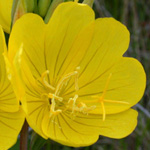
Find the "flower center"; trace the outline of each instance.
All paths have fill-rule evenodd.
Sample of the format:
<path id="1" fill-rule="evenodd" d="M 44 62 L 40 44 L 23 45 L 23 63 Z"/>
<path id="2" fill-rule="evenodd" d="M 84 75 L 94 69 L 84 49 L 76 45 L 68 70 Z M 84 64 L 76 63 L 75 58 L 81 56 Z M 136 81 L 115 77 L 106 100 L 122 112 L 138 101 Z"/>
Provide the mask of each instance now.
<path id="1" fill-rule="evenodd" d="M 70 98 L 67 100 L 60 96 L 61 90 L 62 92 L 63 87 L 67 86 L 68 82 L 71 78 L 74 78 L 75 90 L 75 91 L 79 90 L 78 83 L 78 78 L 80 67 L 77 67 L 76 70 L 67 74 L 62 77 L 56 86 L 57 87 L 54 87 L 47 82 L 46 77 L 48 74 L 49 76 L 49 71 L 47 70 L 43 73 L 40 80 L 43 86 L 46 88 L 48 92 L 41 95 L 43 96 L 43 95 L 47 97 L 49 102 L 50 112 L 50 117 L 55 116 L 61 113 L 63 112 L 61 111 L 66 111 L 68 110 L 72 113 L 70 114 L 75 114 L 75 112 L 80 112 L 84 114 L 88 114 L 88 112 L 94 109 L 95 109 L 96 106 L 87 107 L 85 103 L 79 102 L 77 104 L 78 95 L 76 94 L 75 93 L 74 97 Z"/>

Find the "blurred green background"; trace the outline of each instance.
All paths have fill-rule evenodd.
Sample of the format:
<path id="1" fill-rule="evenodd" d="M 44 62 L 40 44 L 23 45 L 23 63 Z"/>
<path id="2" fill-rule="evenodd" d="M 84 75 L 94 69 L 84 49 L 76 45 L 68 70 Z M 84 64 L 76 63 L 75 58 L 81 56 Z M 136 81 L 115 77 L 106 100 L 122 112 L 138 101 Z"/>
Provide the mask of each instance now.
<path id="1" fill-rule="evenodd" d="M 147 86 L 144 97 L 142 99 L 139 104 L 133 107 L 138 110 L 139 114 L 138 120 L 138 124 L 136 130 L 132 134 L 127 137 L 123 139 L 117 140 L 104 137 L 100 136 L 99 140 L 93 145 L 89 147 L 79 148 L 72 148 L 63 146 L 53 141 L 47 141 L 43 139 L 36 134 L 31 131 L 29 141 L 29 150 L 150 150 L 150 0 L 96 0 L 93 7 L 97 17 L 113 17 L 125 24 L 129 30 L 131 34 L 131 40 L 129 48 L 125 56 L 137 58 L 143 65 L 145 69 L 147 76 Z M 19 140 L 14 147 L 9 150 L 19 150 Z M 30 142 L 33 138 L 32 143 Z"/>

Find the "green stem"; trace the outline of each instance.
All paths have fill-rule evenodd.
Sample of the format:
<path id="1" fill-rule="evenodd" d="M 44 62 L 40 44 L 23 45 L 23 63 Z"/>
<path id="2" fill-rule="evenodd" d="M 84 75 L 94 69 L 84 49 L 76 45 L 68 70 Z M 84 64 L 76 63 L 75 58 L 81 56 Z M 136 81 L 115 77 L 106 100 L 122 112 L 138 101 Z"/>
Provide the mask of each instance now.
<path id="1" fill-rule="evenodd" d="M 20 150 L 27 150 L 28 142 L 28 124 L 26 120 L 25 121 L 23 127 L 20 134 Z"/>

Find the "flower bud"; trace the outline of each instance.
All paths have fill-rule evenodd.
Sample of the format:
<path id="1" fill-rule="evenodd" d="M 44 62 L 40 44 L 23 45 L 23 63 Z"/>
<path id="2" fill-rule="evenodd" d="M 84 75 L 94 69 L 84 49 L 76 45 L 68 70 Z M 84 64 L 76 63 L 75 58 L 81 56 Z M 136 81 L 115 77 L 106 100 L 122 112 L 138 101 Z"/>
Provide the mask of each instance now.
<path id="1" fill-rule="evenodd" d="M 12 26 L 16 21 L 16 20 L 20 18 L 23 14 L 27 13 L 27 9 L 26 0 L 15 0 L 13 1 L 12 14 Z"/>
<path id="2" fill-rule="evenodd" d="M 12 15 L 11 13 L 12 17 L 12 26 L 16 21 L 18 19 L 23 15 L 28 12 L 33 12 L 34 8 L 34 0 L 13 0 Z"/>
<path id="3" fill-rule="evenodd" d="M 51 2 L 51 0 L 39 0 L 38 4 L 38 8 L 39 14 L 41 17 L 45 17 L 45 15 L 46 15 Z"/>
<path id="4" fill-rule="evenodd" d="M 84 0 L 83 3 L 84 4 L 86 4 L 90 6 L 91 7 L 93 7 L 94 0 Z"/>
<path id="5" fill-rule="evenodd" d="M 46 24 L 47 23 L 48 23 L 49 20 L 53 13 L 55 9 L 60 3 L 64 2 L 64 0 L 53 0 L 49 8 L 44 20 Z"/>
<path id="6" fill-rule="evenodd" d="M 25 0 L 26 2 L 27 8 L 27 12 L 33 12 L 34 11 L 35 1 L 36 0 Z"/>

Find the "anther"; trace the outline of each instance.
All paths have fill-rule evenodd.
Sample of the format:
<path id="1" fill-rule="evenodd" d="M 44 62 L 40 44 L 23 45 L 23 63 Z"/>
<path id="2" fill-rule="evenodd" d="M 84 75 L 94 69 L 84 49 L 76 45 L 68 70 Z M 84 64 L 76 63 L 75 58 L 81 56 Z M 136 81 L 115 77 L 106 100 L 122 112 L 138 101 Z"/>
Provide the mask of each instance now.
<path id="1" fill-rule="evenodd" d="M 77 67 L 75 72 L 74 70 L 73 72 L 69 73 L 63 77 L 62 78 L 58 84 L 55 91 L 55 95 L 59 95 L 60 91 L 62 87 L 66 82 L 66 80 L 67 80 L 73 76 L 75 76 L 75 89 L 78 90 L 79 89 L 78 86 L 78 71 L 80 68 L 81 67 Z"/>
<path id="2" fill-rule="evenodd" d="M 68 102 L 69 104 L 74 105 L 75 105 L 76 101 L 78 97 L 78 95 L 75 95 L 74 98 L 70 98 Z"/>
<path id="3" fill-rule="evenodd" d="M 68 108 L 71 108 L 72 110 L 72 114 L 74 112 L 76 105 L 76 100 L 78 99 L 78 95 L 75 95 L 74 98 L 70 98 L 68 102 Z"/>
<path id="4" fill-rule="evenodd" d="M 49 74 L 49 70 L 46 70 L 41 76 L 41 81 L 43 85 L 51 90 L 53 90 L 54 92 L 55 88 L 49 84 L 46 80 L 46 76 Z"/>
<path id="5" fill-rule="evenodd" d="M 55 110 L 56 103 L 55 102 L 54 97 L 52 100 L 52 103 L 50 107 L 50 117 L 52 117 L 54 115 L 55 116 L 62 112 L 62 110 L 58 109 L 59 110 Z"/>
<path id="6" fill-rule="evenodd" d="M 52 98 L 59 100 L 61 103 L 63 100 L 63 98 L 55 95 L 56 94 L 53 94 L 49 93 L 48 96 L 49 98 L 54 99 Z"/>
<path id="7" fill-rule="evenodd" d="M 80 66 L 76 67 L 76 70 L 79 71 L 80 70 Z"/>
<path id="8" fill-rule="evenodd" d="M 76 73 L 77 71 L 75 78 L 75 90 L 78 91 L 79 89 L 78 83 L 78 79 L 80 67 L 79 65 L 77 68 L 76 66 Z"/>
<path id="9" fill-rule="evenodd" d="M 87 106 L 85 103 L 81 102 L 77 105 L 78 107 L 80 112 L 84 113 L 82 114 L 87 114 L 88 116 L 88 112 L 93 110 L 97 107 L 95 105 L 88 107 Z"/>

